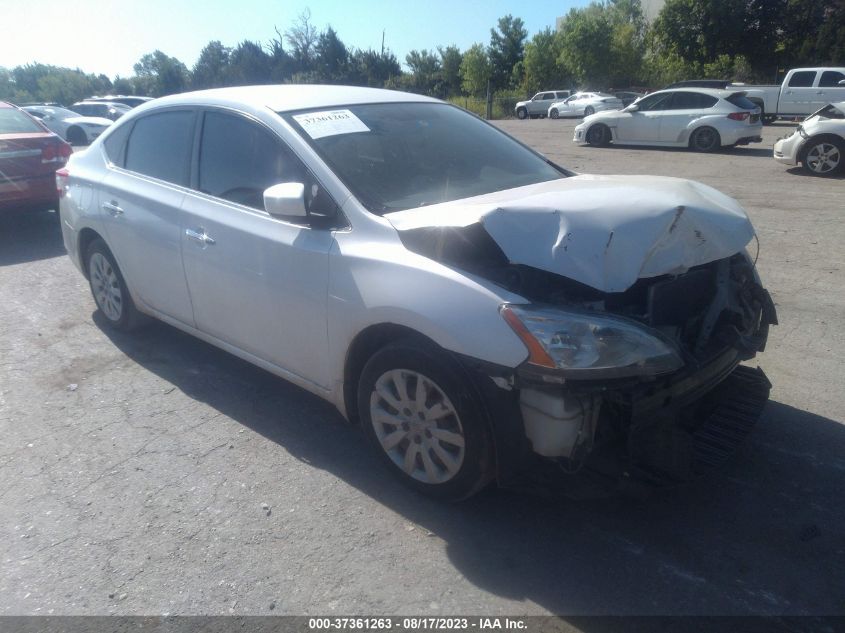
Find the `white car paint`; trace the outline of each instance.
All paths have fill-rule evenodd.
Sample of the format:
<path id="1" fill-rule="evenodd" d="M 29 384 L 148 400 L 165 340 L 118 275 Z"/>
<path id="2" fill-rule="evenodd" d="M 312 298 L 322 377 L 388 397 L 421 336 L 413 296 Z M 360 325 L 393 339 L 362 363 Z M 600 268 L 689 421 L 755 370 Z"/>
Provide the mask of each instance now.
<path id="1" fill-rule="evenodd" d="M 785 117 L 809 115 L 828 103 L 845 100 L 845 67 L 816 67 L 812 68 L 796 68 L 788 71 L 781 85 L 762 86 L 734 84 L 728 87 L 745 90 L 750 99 L 759 104 L 767 117 Z"/>
<path id="2" fill-rule="evenodd" d="M 506 432 L 494 424 L 497 469 L 506 469 L 516 442 L 539 455 L 572 457 L 580 446 L 590 444 L 600 408 L 600 395 L 586 399 L 561 390 L 571 377 L 547 354 L 569 349 L 555 334 L 544 359 L 527 341 L 528 327 L 515 325 L 535 308 L 530 299 L 477 270 L 452 263 L 440 254 L 440 235 L 427 242 L 435 253 L 418 248 L 409 241 L 429 227 L 449 232 L 455 226 L 477 225 L 514 262 L 568 276 L 566 284 L 581 282 L 610 291 L 622 291 L 636 281 L 719 260 L 719 266 L 733 266 L 726 258 L 748 262 L 741 250 L 754 233 L 744 212 L 733 200 L 704 185 L 669 178 L 572 176 L 460 110 L 431 98 L 392 91 L 330 86 L 264 86 L 213 90 L 165 97 L 135 108 L 86 150 L 75 154 L 56 178 L 63 193 L 60 212 L 64 243 L 74 264 L 87 274 L 84 247 L 94 235 L 106 242 L 137 309 L 196 336 L 331 401 L 349 418 L 357 413 L 348 406 L 360 375 L 347 373 L 357 345 L 371 333 L 399 327 L 423 338 L 478 377 L 480 388 L 496 390 L 527 422 L 508 417 Z M 533 184 L 421 207 L 430 191 L 421 183 L 422 203 L 405 204 L 402 211 L 378 215 L 353 193 L 358 182 L 345 180 L 322 158 L 318 137 L 368 146 L 370 129 L 349 109 L 374 104 L 392 113 L 404 107 L 448 108 L 436 116 L 462 118 L 460 127 L 479 126 L 512 154 L 553 175 Z M 136 133 L 146 117 L 177 110 L 204 117 L 221 112 L 264 129 L 296 156 L 340 210 L 331 227 L 284 218 L 203 191 L 151 177 L 114 163 L 105 149 L 126 130 Z M 668 336 L 633 320 L 603 314 L 593 301 L 594 310 L 543 307 L 542 324 L 564 319 L 600 348 L 615 350 L 626 330 L 635 337 L 630 349 L 659 351 L 624 364 L 625 376 L 664 374 L 684 365 Z M 518 386 L 514 378 L 528 360 L 546 371 L 541 381 Z M 502 177 L 492 161 L 486 181 L 501 185 Z M 296 129 L 292 113 L 303 110 L 308 123 Z M 378 157 L 357 153 L 353 168 Z M 447 180 L 445 188 L 460 191 L 461 183 Z M 422 131 L 437 118 L 416 121 Z"/>
<path id="3" fill-rule="evenodd" d="M 85 144 L 90 144 L 114 122 L 107 118 L 83 116 L 66 109 L 52 106 L 24 106 L 22 109 L 40 120 L 49 129 L 67 141 L 69 132 L 73 137 L 73 129 L 80 130 L 85 139 Z"/>
<path id="4" fill-rule="evenodd" d="M 775 143 L 773 151 L 774 159 L 781 163 L 793 166 L 801 163 L 807 171 L 815 175 L 824 175 L 840 173 L 845 165 L 845 101 L 830 104 L 809 117 L 803 122 L 788 136 L 780 139 Z"/>
<path id="5" fill-rule="evenodd" d="M 623 108 L 623 103 L 621 99 L 609 94 L 589 92 L 578 92 L 564 100 L 553 103 L 548 107 L 548 114 L 549 118 L 584 116 L 588 110 L 592 113 L 610 110 L 617 110 Z"/>
<path id="6" fill-rule="evenodd" d="M 654 92 L 638 100 L 623 110 L 597 113 L 587 118 L 575 128 L 573 141 L 577 143 L 589 143 L 588 135 L 592 127 L 601 124 L 610 130 L 612 142 L 621 144 L 678 147 L 688 147 L 693 134 L 703 128 L 713 129 L 718 133 L 721 146 L 732 146 L 739 143 L 758 142 L 762 140 L 762 123 L 759 109 L 743 109 L 726 100 L 743 95 L 743 91 L 696 88 L 678 88 Z M 672 100 L 682 98 L 686 99 L 698 95 L 715 103 L 710 107 L 675 107 Z M 743 116 L 743 120 L 733 120 L 730 116 Z"/>
<path id="7" fill-rule="evenodd" d="M 511 261 L 556 273 L 606 292 L 624 292 L 639 279 L 679 273 L 698 265 L 726 257 L 742 250 L 754 237 L 754 230 L 745 212 L 735 200 L 706 185 L 682 179 L 639 176 L 604 176 L 583 175 L 469 199 L 385 215 L 399 231 L 429 226 L 466 226 L 480 221 Z M 626 201 L 624 205 L 597 213 L 609 197 Z"/>
<path id="8" fill-rule="evenodd" d="M 564 99 L 570 96 L 570 90 L 553 90 L 551 91 L 543 91 L 536 94 L 529 100 L 517 102 L 514 110 L 517 117 L 521 119 L 527 118 L 531 116 L 546 116 L 548 110 L 549 104 L 561 99 Z"/>

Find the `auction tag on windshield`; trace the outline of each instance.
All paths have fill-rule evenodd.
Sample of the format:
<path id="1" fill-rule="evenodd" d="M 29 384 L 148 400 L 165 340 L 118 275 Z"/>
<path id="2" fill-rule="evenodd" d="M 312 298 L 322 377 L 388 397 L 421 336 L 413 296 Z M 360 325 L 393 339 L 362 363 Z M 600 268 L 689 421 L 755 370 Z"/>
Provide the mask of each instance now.
<path id="1" fill-rule="evenodd" d="M 317 139 L 330 136 L 360 132 L 369 132 L 370 130 L 361 120 L 348 109 L 325 111 L 294 115 L 294 119 L 312 139 Z"/>

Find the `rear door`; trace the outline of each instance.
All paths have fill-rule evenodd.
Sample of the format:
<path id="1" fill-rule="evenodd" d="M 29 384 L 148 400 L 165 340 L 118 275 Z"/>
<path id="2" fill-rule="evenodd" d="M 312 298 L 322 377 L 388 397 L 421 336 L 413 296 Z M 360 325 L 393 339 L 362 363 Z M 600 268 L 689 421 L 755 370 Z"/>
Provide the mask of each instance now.
<path id="1" fill-rule="evenodd" d="M 683 139 L 689 126 L 694 120 L 706 115 L 708 110 L 718 103 L 718 98 L 706 94 L 682 90 L 674 93 L 660 118 L 659 137 L 660 142 L 679 142 Z"/>
<path id="2" fill-rule="evenodd" d="M 180 208 L 188 190 L 190 159 L 196 116 L 194 109 L 175 108 L 155 111 L 132 122 L 125 147 L 118 147 L 111 166 L 99 190 L 99 202 L 109 245 L 131 290 L 144 304 L 167 316 L 193 326 L 193 313 L 182 263 L 180 231 Z M 111 141 L 121 128 L 106 141 Z"/>
<path id="3" fill-rule="evenodd" d="M 204 112 L 194 184 L 196 190 L 186 197 L 181 235 L 184 261 L 198 329 L 320 386 L 328 387 L 327 305 L 329 252 L 334 240 L 330 228 L 312 228 L 300 220 L 287 221 L 264 212 L 263 191 L 273 185 L 285 182 L 305 183 L 314 210 L 317 204 L 335 208 L 305 167 L 275 133 L 258 121 L 237 113 L 211 109 Z"/>
<path id="4" fill-rule="evenodd" d="M 778 114 L 793 115 L 810 114 L 821 106 L 814 106 L 818 97 L 817 93 L 819 89 L 815 86 L 818 73 L 816 70 L 800 70 L 792 72 L 784 83 L 778 106 Z"/>
<path id="5" fill-rule="evenodd" d="M 840 85 L 840 82 L 845 81 L 845 69 L 841 70 L 826 70 L 821 72 L 818 82 L 816 94 L 816 102 L 817 106 L 814 110 L 823 107 L 829 103 L 835 103 L 845 101 L 845 85 Z"/>

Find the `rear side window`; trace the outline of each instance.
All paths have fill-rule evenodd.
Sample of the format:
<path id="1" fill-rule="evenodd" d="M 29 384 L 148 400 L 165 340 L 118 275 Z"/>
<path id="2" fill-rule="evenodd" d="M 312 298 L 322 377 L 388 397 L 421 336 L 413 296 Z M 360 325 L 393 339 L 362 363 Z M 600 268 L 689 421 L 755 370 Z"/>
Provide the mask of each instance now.
<path id="1" fill-rule="evenodd" d="M 44 129 L 37 124 L 31 117 L 14 108 L 0 108 L 0 134 L 37 133 L 43 133 Z"/>
<path id="2" fill-rule="evenodd" d="M 131 123 L 124 125 L 119 125 L 114 129 L 110 133 L 103 143 L 105 151 L 110 161 L 115 165 L 123 167 L 124 163 L 126 142 L 132 127 Z"/>
<path id="3" fill-rule="evenodd" d="M 840 87 L 839 82 L 845 79 L 845 74 L 837 71 L 823 71 L 819 84 L 819 87 Z"/>
<path id="4" fill-rule="evenodd" d="M 681 91 L 673 94 L 670 109 L 705 109 L 713 107 L 719 100 L 715 97 L 700 93 Z"/>
<path id="5" fill-rule="evenodd" d="M 129 170 L 183 186 L 188 185 L 189 161 L 193 132 L 194 112 L 181 110 L 149 115 L 137 120 L 131 132 L 126 150 L 125 168 Z"/>
<path id="6" fill-rule="evenodd" d="M 788 86 L 791 87 L 812 87 L 816 75 L 816 71 L 802 71 L 798 72 L 795 72 L 790 79 Z"/>
<path id="7" fill-rule="evenodd" d="M 261 210 L 264 210 L 263 195 L 264 190 L 276 184 L 287 182 L 307 182 L 308 178 L 305 167 L 280 140 L 259 125 L 236 115 L 208 111 L 204 119 L 199 158 L 199 190 L 210 195 Z"/>
<path id="8" fill-rule="evenodd" d="M 752 110 L 756 109 L 758 105 L 751 101 L 744 95 L 735 94 L 730 96 L 725 100 L 738 107 L 743 109 Z"/>

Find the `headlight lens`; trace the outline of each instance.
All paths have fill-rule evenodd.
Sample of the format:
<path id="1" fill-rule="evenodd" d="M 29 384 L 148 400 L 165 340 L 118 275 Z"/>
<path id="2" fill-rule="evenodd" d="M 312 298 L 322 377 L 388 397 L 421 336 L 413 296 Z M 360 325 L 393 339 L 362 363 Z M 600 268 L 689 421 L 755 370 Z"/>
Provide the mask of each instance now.
<path id="1" fill-rule="evenodd" d="M 606 315 L 562 311 L 544 307 L 504 304 L 501 309 L 502 316 L 528 347 L 530 364 L 558 371 L 571 378 L 605 378 L 653 375 L 674 371 L 682 366 L 683 362 L 672 344 L 660 338 L 656 332 L 651 333 L 637 323 Z"/>

